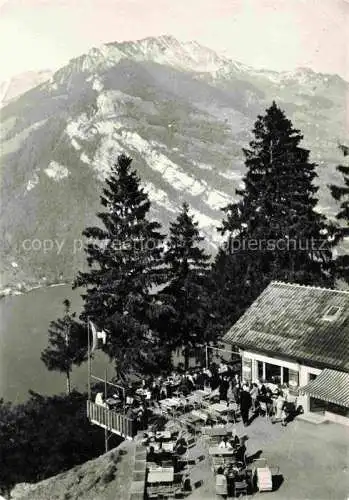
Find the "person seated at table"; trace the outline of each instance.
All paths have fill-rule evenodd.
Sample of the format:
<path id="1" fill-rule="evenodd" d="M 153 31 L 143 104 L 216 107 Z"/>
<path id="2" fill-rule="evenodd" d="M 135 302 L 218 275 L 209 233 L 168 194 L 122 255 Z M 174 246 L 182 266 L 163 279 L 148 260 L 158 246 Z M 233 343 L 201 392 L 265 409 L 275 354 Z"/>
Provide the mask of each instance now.
<path id="1" fill-rule="evenodd" d="M 150 445 L 149 450 L 147 453 L 147 461 L 150 462 L 156 462 L 156 454 L 153 446 L 151 446 Z"/>
<path id="2" fill-rule="evenodd" d="M 174 447 L 174 452 L 180 455 L 184 454 L 187 450 L 188 448 L 187 443 L 184 437 L 179 437 L 179 440 L 178 438 Z"/>
<path id="3" fill-rule="evenodd" d="M 225 497 L 226 499 L 227 493 L 228 495 L 227 479 L 225 475 L 222 467 L 219 467 L 217 471 L 216 478 L 216 495 Z"/>
<path id="4" fill-rule="evenodd" d="M 235 456 L 236 456 L 237 461 L 242 463 L 243 464 L 247 463 L 246 462 L 246 448 L 245 444 L 241 444 L 236 450 Z"/>
<path id="5" fill-rule="evenodd" d="M 95 403 L 96 404 L 100 406 L 107 407 L 108 407 L 107 403 L 104 400 L 104 396 L 102 392 L 100 392 L 96 394 Z"/>
<path id="6" fill-rule="evenodd" d="M 230 443 L 232 447 L 236 448 L 240 446 L 240 440 L 238 436 L 235 428 L 233 428 L 232 435 L 231 440 L 230 438 Z"/>
<path id="7" fill-rule="evenodd" d="M 179 386 L 179 390 L 184 396 L 188 396 L 192 390 L 193 387 L 187 377 L 184 377 Z"/>
<path id="8" fill-rule="evenodd" d="M 225 436 L 220 443 L 219 442 L 218 448 L 233 449 L 233 447 L 230 443 L 227 436 Z"/>
<path id="9" fill-rule="evenodd" d="M 182 486 L 183 492 L 190 492 L 192 491 L 192 487 L 189 473 L 187 473 L 183 476 L 182 481 Z"/>
<path id="10" fill-rule="evenodd" d="M 128 395 L 127 394 L 126 400 L 126 404 L 128 405 L 132 405 L 134 402 L 134 398 L 132 396 Z"/>
<path id="11" fill-rule="evenodd" d="M 205 375 L 203 371 L 201 371 L 197 374 L 196 385 L 199 390 L 203 390 L 205 385 L 205 381 L 206 379 Z"/>

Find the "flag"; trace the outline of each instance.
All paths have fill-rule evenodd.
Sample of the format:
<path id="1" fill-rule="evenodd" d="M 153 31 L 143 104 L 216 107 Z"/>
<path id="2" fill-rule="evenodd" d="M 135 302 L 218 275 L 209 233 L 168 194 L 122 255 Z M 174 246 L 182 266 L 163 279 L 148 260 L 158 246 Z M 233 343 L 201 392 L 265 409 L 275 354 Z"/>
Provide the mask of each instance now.
<path id="1" fill-rule="evenodd" d="M 105 345 L 106 341 L 106 332 L 103 330 L 97 331 L 96 327 L 90 320 L 90 326 L 92 333 L 92 341 L 91 354 L 96 348 L 98 343 L 98 339 L 101 339 Z"/>

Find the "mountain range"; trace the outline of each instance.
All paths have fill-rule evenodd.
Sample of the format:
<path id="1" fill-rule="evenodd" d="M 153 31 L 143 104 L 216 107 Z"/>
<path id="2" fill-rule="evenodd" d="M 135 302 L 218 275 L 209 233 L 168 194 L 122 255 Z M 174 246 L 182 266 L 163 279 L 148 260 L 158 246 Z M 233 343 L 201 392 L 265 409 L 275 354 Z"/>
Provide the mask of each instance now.
<path id="1" fill-rule="evenodd" d="M 169 35 L 135 41 L 106 44 L 74 59 L 54 73 L 44 72 L 33 79 L 35 87 L 6 95 L 1 110 L 1 260 L 2 286 L 23 282 L 36 283 L 70 279 L 85 262 L 81 246 L 81 232 L 88 225 L 95 223 L 102 183 L 117 155 L 123 152 L 130 155 L 152 203 L 152 215 L 163 223 L 165 233 L 169 221 L 175 218 L 183 201 L 188 201 L 204 235 L 207 247 L 214 252 L 220 242 L 216 229 L 222 218 L 221 208 L 236 198 L 235 189 L 241 186 L 244 169 L 242 148 L 248 145 L 255 120 L 275 100 L 304 135 L 303 145 L 311 150 L 311 159 L 318 164 L 319 210 L 333 217 L 337 209 L 326 186 L 330 182 L 341 182 L 334 168 L 342 160 L 337 144 L 347 140 L 347 109 L 348 83 L 337 75 L 317 73 L 306 67 L 287 72 L 259 70 L 222 56 L 196 42 L 181 42 Z"/>

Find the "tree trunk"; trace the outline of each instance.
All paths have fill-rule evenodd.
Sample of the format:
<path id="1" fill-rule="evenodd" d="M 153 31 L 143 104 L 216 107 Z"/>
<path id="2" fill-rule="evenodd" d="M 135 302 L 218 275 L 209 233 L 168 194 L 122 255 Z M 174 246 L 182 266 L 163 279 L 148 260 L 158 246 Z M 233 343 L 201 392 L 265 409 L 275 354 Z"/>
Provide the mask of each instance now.
<path id="1" fill-rule="evenodd" d="M 70 373 L 70 372 L 68 369 L 66 372 L 66 391 L 67 395 L 70 395 L 71 391 Z"/>

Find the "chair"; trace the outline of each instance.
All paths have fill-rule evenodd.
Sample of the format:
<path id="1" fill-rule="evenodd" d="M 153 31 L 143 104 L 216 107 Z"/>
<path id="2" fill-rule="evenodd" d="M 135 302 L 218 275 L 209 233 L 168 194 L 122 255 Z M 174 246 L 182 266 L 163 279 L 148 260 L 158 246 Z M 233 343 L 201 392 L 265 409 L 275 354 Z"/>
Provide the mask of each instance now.
<path id="1" fill-rule="evenodd" d="M 265 467 L 263 468 L 257 468 L 257 483 L 258 491 L 272 491 L 273 487 L 272 482 L 272 475 L 269 467 Z"/>
<path id="2" fill-rule="evenodd" d="M 248 485 L 245 479 L 241 481 L 235 481 L 234 486 L 234 496 L 236 497 L 240 495 L 241 494 L 243 494 L 247 496 L 248 490 Z"/>

